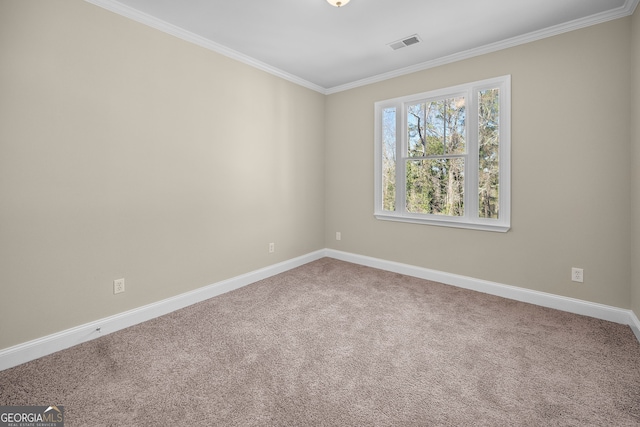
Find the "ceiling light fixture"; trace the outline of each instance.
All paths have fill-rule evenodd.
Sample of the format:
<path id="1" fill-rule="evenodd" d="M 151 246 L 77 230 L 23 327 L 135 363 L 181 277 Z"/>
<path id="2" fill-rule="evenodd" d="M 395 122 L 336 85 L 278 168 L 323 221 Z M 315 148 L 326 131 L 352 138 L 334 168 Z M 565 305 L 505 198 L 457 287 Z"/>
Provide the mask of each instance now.
<path id="1" fill-rule="evenodd" d="M 329 4 L 330 4 L 336 7 L 340 7 L 346 5 L 351 0 L 327 0 Z"/>

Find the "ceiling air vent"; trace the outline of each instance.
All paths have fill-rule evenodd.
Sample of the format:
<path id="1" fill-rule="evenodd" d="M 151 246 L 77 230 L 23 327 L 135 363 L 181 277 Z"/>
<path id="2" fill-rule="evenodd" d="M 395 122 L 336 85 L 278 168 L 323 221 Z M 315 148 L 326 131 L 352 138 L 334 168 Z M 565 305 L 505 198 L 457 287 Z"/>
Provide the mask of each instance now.
<path id="1" fill-rule="evenodd" d="M 394 50 L 396 50 L 421 42 L 421 40 L 417 34 L 412 35 L 394 42 L 387 44 Z"/>

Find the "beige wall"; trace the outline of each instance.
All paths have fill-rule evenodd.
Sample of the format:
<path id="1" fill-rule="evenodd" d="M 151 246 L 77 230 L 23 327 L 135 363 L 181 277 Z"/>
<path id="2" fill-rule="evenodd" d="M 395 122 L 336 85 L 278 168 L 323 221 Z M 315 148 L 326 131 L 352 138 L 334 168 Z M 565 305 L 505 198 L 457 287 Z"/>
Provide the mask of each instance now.
<path id="1" fill-rule="evenodd" d="M 615 306 L 629 309 L 631 267 L 629 253 L 631 245 L 630 162 L 630 42 L 631 18 L 625 18 L 490 54 L 331 95 L 327 99 L 326 154 L 326 246 L 336 249 Z M 381 221 L 373 217 L 373 162 L 374 102 L 381 100 L 506 74 L 512 74 L 512 228 L 507 234 Z M 584 267 L 585 284 L 570 282 L 570 267 Z M 335 231 L 342 232 L 342 241 L 335 241 Z"/>
<path id="2" fill-rule="evenodd" d="M 310 252 L 324 247 L 324 96 L 117 15 L 80 0 L 0 1 L 0 264 L 2 295 L 0 302 L 0 349 L 178 294 Z M 126 293 L 113 296 L 112 280 L 126 278 Z M 268 254 L 268 242 L 276 242 L 276 254 Z"/>
<path id="3" fill-rule="evenodd" d="M 640 318 L 640 118 L 640 11 L 637 9 L 632 18 L 632 56 L 633 64 L 632 68 L 633 76 L 633 90 L 632 129 L 632 181 L 633 223 L 632 232 L 633 240 L 632 261 L 632 279 L 631 283 L 632 303 L 632 308 L 635 312 L 636 316 Z"/>
<path id="4" fill-rule="evenodd" d="M 2 295 L 0 299 L 0 349 L 121 312 L 326 247 L 558 294 L 640 311 L 640 185 L 630 185 L 639 181 L 640 131 L 637 118 L 640 101 L 640 17 L 627 18 L 326 97 L 78 0 L 51 0 L 46 2 L 0 1 L 0 264 Z M 378 221 L 373 218 L 373 105 L 375 101 L 505 74 L 513 75 L 512 230 L 505 234 Z M 571 266 L 585 268 L 585 283 L 579 286 L 568 279 Z M 112 280 L 125 276 L 127 292 L 113 296 Z M 627 101 L 632 80 L 636 91 L 634 101 Z M 267 243 L 276 242 L 276 254 L 267 254 Z M 334 241 L 335 231 L 342 231 L 342 241 Z"/>

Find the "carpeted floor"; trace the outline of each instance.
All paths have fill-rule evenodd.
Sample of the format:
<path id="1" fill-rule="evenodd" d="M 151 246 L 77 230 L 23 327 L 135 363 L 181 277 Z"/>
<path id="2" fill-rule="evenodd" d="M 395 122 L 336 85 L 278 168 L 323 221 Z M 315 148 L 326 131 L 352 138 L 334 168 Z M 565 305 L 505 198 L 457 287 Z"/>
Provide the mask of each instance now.
<path id="1" fill-rule="evenodd" d="M 65 426 L 470 426 L 640 426 L 640 345 L 628 326 L 575 315 L 335 260 L 325 258 L 151 321 L 123 330 L 14 368 L 0 372 L 0 405 L 65 405 Z"/>

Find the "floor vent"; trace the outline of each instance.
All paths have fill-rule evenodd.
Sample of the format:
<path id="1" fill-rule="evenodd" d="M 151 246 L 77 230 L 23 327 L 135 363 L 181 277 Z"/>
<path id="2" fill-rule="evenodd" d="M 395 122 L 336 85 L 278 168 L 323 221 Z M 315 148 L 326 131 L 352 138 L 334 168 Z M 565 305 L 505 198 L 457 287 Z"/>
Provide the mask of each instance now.
<path id="1" fill-rule="evenodd" d="M 421 40 L 418 35 L 413 35 L 402 39 L 388 44 L 393 50 L 397 50 L 408 46 L 416 44 L 421 42 Z"/>

